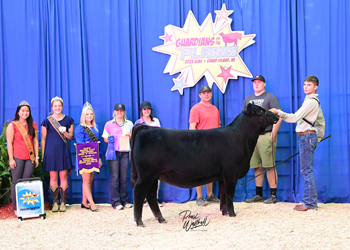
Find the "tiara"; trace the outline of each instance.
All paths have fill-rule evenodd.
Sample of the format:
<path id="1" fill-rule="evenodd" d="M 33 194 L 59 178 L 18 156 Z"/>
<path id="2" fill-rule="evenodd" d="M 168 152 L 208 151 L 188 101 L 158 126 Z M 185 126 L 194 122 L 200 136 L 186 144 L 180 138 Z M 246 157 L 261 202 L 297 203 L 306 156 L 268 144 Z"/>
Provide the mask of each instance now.
<path id="1" fill-rule="evenodd" d="M 30 106 L 28 102 L 24 100 L 18 105 L 18 107 L 23 106 Z"/>
<path id="2" fill-rule="evenodd" d="M 87 102 L 83 105 L 83 109 L 92 109 L 93 111 L 93 109 L 92 105 L 88 102 Z"/>
<path id="3" fill-rule="evenodd" d="M 60 101 L 62 104 L 63 106 L 63 99 L 57 96 L 51 99 L 51 104 L 56 101 Z"/>

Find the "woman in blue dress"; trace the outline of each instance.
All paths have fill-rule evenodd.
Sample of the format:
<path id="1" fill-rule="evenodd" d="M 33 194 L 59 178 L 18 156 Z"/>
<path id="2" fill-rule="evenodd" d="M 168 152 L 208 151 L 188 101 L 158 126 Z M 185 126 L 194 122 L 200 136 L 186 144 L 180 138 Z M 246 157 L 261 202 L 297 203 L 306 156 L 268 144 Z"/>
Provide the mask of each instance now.
<path id="1" fill-rule="evenodd" d="M 74 136 L 74 120 L 70 117 L 62 114 L 63 104 L 63 99 L 56 97 L 51 100 L 52 114 L 41 123 L 41 130 L 42 140 L 41 144 L 42 152 L 44 156 L 43 161 L 43 171 L 49 171 L 50 175 L 50 189 L 53 200 L 53 205 L 52 212 L 59 212 L 57 211 L 66 212 L 66 199 L 68 191 L 68 185 L 67 172 L 73 169 L 68 140 L 72 140 Z M 59 191 L 61 196 L 60 207 L 58 197 Z M 58 176 L 60 179 L 60 187 L 58 187 Z"/>
<path id="2" fill-rule="evenodd" d="M 102 139 L 99 127 L 95 121 L 95 116 L 94 111 L 90 103 L 88 102 L 84 104 L 81 116 L 80 123 L 75 130 L 75 137 L 77 143 L 86 143 L 95 142 L 99 141 L 99 167 L 103 166 L 102 165 L 101 156 L 102 158 L 103 152 Z M 83 182 L 82 185 L 83 196 L 82 199 L 81 208 L 89 209 L 94 212 L 99 212 L 99 211 L 95 204 L 92 196 L 91 187 L 95 172 L 99 173 L 99 168 L 98 170 L 90 169 L 83 169 L 79 171 L 82 177 Z M 77 163 L 76 165 L 76 171 L 80 170 Z M 90 206 L 86 203 L 89 202 Z"/>

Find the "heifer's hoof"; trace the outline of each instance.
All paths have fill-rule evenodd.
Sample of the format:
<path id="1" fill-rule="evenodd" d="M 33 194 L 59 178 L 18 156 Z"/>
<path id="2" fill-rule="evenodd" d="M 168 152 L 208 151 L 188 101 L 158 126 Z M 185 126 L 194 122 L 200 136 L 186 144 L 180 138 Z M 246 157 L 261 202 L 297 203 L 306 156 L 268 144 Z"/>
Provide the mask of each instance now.
<path id="1" fill-rule="evenodd" d="M 159 218 L 158 221 L 160 223 L 167 223 L 165 219 L 162 217 L 163 218 Z"/>
<path id="2" fill-rule="evenodd" d="M 226 210 L 222 210 L 222 214 L 223 216 L 227 214 L 227 211 Z"/>
<path id="3" fill-rule="evenodd" d="M 233 212 L 231 215 L 231 212 L 229 216 L 231 217 L 235 217 L 236 215 L 237 214 Z"/>
<path id="4" fill-rule="evenodd" d="M 142 221 L 140 222 L 136 222 L 137 226 L 140 227 L 145 227 Z"/>

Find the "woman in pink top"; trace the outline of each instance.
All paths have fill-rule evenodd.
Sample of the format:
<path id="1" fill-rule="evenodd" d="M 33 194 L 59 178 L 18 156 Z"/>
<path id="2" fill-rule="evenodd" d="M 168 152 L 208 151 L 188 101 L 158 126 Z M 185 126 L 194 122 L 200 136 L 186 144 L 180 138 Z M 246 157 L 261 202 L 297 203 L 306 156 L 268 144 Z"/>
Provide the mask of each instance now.
<path id="1" fill-rule="evenodd" d="M 39 147 L 37 133 L 37 126 L 33 119 L 31 114 L 31 110 L 29 105 L 26 101 L 22 101 L 18 106 L 16 111 L 14 120 L 9 123 L 6 133 L 7 137 L 7 145 L 9 157 L 9 161 L 13 180 L 11 188 L 11 194 L 13 209 L 17 216 L 17 211 L 15 190 L 15 186 L 20 178 L 30 178 L 34 172 L 34 168 L 38 166 L 38 159 Z"/>
<path id="2" fill-rule="evenodd" d="M 148 125 L 150 126 L 157 127 L 161 127 L 159 120 L 153 116 L 152 111 L 152 106 L 150 102 L 148 101 L 143 101 L 140 106 L 140 110 L 141 118 L 135 122 L 135 125 L 140 124 Z"/>

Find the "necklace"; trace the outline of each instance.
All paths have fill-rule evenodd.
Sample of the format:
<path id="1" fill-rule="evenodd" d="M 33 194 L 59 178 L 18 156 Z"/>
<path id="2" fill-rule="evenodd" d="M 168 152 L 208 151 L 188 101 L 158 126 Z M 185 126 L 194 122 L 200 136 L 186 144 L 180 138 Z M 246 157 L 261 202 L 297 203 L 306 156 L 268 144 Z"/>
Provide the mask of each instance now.
<path id="1" fill-rule="evenodd" d="M 120 123 L 116 121 L 117 125 L 120 127 L 122 127 L 125 123 L 124 119 L 122 123 Z"/>
<path id="2" fill-rule="evenodd" d="M 21 126 L 26 126 L 27 125 L 27 121 L 25 119 L 21 119 L 21 117 L 18 121 L 23 125 Z"/>
<path id="3" fill-rule="evenodd" d="M 59 117 L 56 118 L 53 114 L 52 117 L 58 121 L 61 121 L 65 116 L 65 115 L 61 113 L 62 117 L 61 115 L 61 118 L 57 118 Z"/>
<path id="4" fill-rule="evenodd" d="M 143 118 L 144 122 L 148 125 L 150 125 L 152 121 L 149 116 L 149 120 Z"/>

